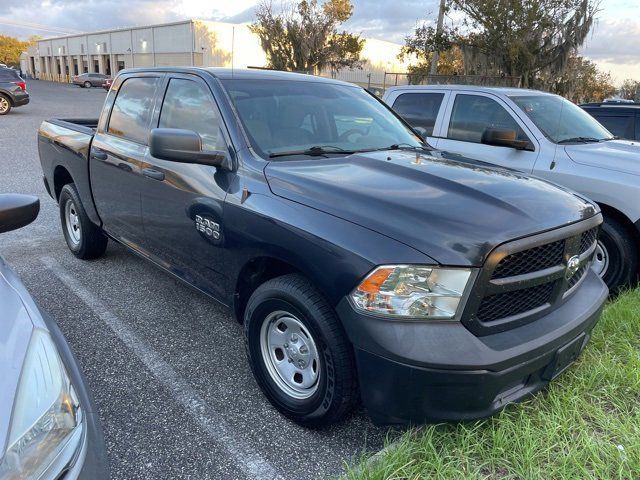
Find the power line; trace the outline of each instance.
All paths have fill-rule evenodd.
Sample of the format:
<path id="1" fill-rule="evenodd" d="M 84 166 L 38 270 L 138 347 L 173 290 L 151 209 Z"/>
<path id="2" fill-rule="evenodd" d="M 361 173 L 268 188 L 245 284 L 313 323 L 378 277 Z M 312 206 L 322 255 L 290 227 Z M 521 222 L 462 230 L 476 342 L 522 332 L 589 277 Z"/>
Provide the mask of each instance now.
<path id="1" fill-rule="evenodd" d="M 5 25 L 31 29 L 35 30 L 59 34 L 68 34 L 83 33 L 75 30 L 65 29 L 57 27 L 53 27 L 34 23 L 26 22 L 22 22 L 0 18 L 0 25 Z"/>

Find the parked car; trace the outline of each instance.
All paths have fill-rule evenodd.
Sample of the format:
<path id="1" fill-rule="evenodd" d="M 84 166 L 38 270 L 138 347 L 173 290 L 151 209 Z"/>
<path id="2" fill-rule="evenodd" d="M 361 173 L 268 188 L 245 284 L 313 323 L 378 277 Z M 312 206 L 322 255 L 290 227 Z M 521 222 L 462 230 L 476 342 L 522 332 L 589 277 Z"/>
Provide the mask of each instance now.
<path id="1" fill-rule="evenodd" d="M 270 71 L 168 68 L 125 70 L 114 81 L 99 119 L 78 121 L 55 119 L 43 122 L 37 138 L 46 187 L 59 206 L 64 236 L 72 253 L 83 260 L 103 255 L 108 239 L 114 239 L 233 310 L 244 329 L 249 362 L 259 386 L 276 408 L 293 420 L 307 426 L 325 425 L 341 419 L 361 397 L 376 424 L 469 419 L 487 415 L 542 388 L 573 361 L 586 344 L 609 291 L 590 266 L 602 217 L 596 204 L 547 182 L 428 149 L 417 135 L 379 100 L 355 85 L 306 75 Z"/>
<path id="2" fill-rule="evenodd" d="M 110 78 L 108 78 L 103 81 L 102 87 L 107 91 L 111 88 L 112 83 L 112 79 Z"/>
<path id="3" fill-rule="evenodd" d="M 0 476 L 3 480 L 32 479 L 108 479 L 108 470 L 102 433 L 92 400 L 79 367 L 58 326 L 46 313 L 37 306 L 17 276 L 0 256 L 0 304 L 2 308 L 2 320 L 0 324 Z M 0 194 L 0 233 L 20 228 L 36 219 L 39 209 L 38 197 L 9 194 Z"/>
<path id="4" fill-rule="evenodd" d="M 454 85 L 450 86 L 412 86 L 392 87 L 385 93 L 384 100 L 410 124 L 421 129 L 429 144 L 440 149 L 535 175 L 565 186 L 585 195 L 598 203 L 604 215 L 604 223 L 593 266 L 613 292 L 636 281 L 639 271 L 640 227 L 640 145 L 628 141 L 618 140 L 601 125 L 577 106 L 559 96 L 532 90 Z"/>
<path id="5" fill-rule="evenodd" d="M 98 73 L 83 73 L 85 74 L 76 75 L 72 77 L 72 83 L 81 87 L 86 88 L 94 87 L 98 86 L 99 87 L 103 86 L 105 80 L 110 78 L 110 76 Z"/>
<path id="6" fill-rule="evenodd" d="M 619 138 L 630 140 L 640 140 L 640 104 L 630 103 L 626 103 L 605 102 L 603 103 L 586 103 L 579 106 L 592 116 L 610 132 Z"/>
<path id="7" fill-rule="evenodd" d="M 0 67 L 0 115 L 7 115 L 13 107 L 17 107 L 25 105 L 29 103 L 29 95 L 26 89 L 26 83 L 18 74 L 14 69 L 8 68 Z"/>

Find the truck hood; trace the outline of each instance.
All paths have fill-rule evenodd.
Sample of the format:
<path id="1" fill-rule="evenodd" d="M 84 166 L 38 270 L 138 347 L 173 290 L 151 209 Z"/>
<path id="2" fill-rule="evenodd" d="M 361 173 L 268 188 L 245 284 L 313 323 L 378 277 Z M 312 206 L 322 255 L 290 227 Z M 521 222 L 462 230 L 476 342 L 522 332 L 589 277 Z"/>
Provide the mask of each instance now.
<path id="1" fill-rule="evenodd" d="M 640 143 L 626 140 L 613 140 L 596 143 L 569 145 L 565 145 L 565 151 L 572 160 L 578 163 L 600 168 L 614 170 L 634 175 L 640 175 Z"/>
<path id="2" fill-rule="evenodd" d="M 471 160 L 458 161 L 459 156 L 443 152 L 419 153 L 408 151 L 386 151 L 340 157 L 271 162 L 265 169 L 265 175 L 274 194 L 352 222 L 403 243 L 445 265 L 480 266 L 492 248 L 507 241 L 560 227 L 593 216 L 598 209 L 587 200 L 552 184 L 505 169 L 487 167 Z"/>

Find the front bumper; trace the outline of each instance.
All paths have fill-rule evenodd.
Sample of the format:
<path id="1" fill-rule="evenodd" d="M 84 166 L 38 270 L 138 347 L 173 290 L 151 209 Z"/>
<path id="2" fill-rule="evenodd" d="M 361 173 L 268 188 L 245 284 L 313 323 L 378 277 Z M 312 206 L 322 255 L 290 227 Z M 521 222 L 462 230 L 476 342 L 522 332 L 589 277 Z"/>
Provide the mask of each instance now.
<path id="1" fill-rule="evenodd" d="M 84 422 L 83 436 L 81 446 L 76 456 L 68 466 L 64 476 L 64 480 L 107 480 L 109 476 L 108 464 L 102 430 L 92 397 L 89 392 L 83 375 L 80 370 L 76 360 L 57 324 L 44 311 L 40 311 L 67 371 L 82 409 Z"/>
<path id="2" fill-rule="evenodd" d="M 362 400 L 373 422 L 379 424 L 400 424 L 468 420 L 490 416 L 509 403 L 518 401 L 546 386 L 553 377 L 571 363 L 586 344 L 590 333 L 599 318 L 608 294 L 606 286 L 594 272 L 590 271 L 576 293 L 553 312 L 529 324 L 503 332 L 481 337 L 475 336 L 459 322 L 423 322 L 390 320 L 356 313 L 345 298 L 339 305 L 338 311 L 355 350 Z"/>

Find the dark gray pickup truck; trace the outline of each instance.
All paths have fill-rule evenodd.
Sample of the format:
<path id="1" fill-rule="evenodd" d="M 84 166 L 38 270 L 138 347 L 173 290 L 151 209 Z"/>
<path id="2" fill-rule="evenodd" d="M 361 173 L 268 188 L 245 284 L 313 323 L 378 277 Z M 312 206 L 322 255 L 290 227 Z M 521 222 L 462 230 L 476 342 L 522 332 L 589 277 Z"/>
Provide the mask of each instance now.
<path id="1" fill-rule="evenodd" d="M 244 326 L 249 362 L 259 385 L 276 408 L 295 421 L 308 426 L 326 425 L 341 418 L 361 399 L 375 423 L 398 423 L 469 419 L 489 415 L 541 388 L 573 362 L 586 344 L 607 296 L 607 288 L 590 267 L 602 218 L 597 206 L 578 195 L 537 179 L 430 149 L 409 126 L 380 101 L 357 86 L 322 78 L 278 72 L 183 68 L 125 70 L 113 82 L 99 120 L 46 120 L 39 130 L 39 149 L 46 188 L 59 205 L 62 229 L 70 250 L 82 260 L 101 256 L 111 238 L 230 308 Z"/>

